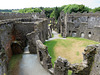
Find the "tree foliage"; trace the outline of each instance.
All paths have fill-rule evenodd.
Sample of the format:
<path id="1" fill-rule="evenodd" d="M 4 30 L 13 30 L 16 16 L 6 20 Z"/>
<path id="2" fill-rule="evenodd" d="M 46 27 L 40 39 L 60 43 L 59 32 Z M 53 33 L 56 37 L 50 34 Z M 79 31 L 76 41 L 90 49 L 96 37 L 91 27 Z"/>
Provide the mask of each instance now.
<path id="1" fill-rule="evenodd" d="M 45 13 L 48 18 L 50 18 L 51 13 L 54 11 L 54 8 L 46 8 L 42 9 L 45 10 Z"/>
<path id="2" fill-rule="evenodd" d="M 70 5 L 64 5 L 60 7 L 55 7 L 51 8 L 47 7 L 46 8 L 42 7 L 36 8 L 28 8 L 20 9 L 19 12 L 22 13 L 28 13 L 39 12 L 39 13 L 44 10 L 47 17 L 50 18 L 55 18 L 57 20 L 60 15 L 60 12 L 63 11 L 66 13 L 68 12 L 69 13 L 75 12 L 75 13 L 79 12 L 83 13 L 84 12 L 91 12 L 91 11 L 95 12 L 100 11 L 100 7 L 93 9 L 89 8 L 84 5 L 72 4 L 68 4 Z"/>
<path id="3" fill-rule="evenodd" d="M 42 10 L 39 8 L 23 8 L 25 9 L 20 9 L 19 12 L 22 13 L 30 13 L 39 12 L 39 14 Z"/>
<path id="4" fill-rule="evenodd" d="M 96 7 L 98 8 L 93 9 L 93 12 L 98 12 L 99 11 L 100 13 L 100 7 Z"/>
<path id="5" fill-rule="evenodd" d="M 75 13 L 79 12 L 83 13 L 84 12 L 89 12 L 91 9 L 87 7 L 83 6 L 85 5 L 80 5 L 75 4 L 71 5 L 67 5 L 63 10 L 66 14 L 67 12 L 70 13 L 75 12 Z"/>

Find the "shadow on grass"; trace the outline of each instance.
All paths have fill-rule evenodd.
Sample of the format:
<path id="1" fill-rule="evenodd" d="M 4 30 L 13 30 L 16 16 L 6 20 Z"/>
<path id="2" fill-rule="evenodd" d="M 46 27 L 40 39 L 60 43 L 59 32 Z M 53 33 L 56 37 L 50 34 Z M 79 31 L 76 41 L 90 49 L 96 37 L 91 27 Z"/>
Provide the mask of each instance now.
<path id="1" fill-rule="evenodd" d="M 57 42 L 57 40 L 50 40 L 52 41 L 47 41 L 43 44 L 46 45 L 48 47 L 48 51 L 50 55 L 52 58 L 51 60 L 54 67 L 54 63 L 56 59 L 56 57 L 54 52 L 54 48 Z"/>

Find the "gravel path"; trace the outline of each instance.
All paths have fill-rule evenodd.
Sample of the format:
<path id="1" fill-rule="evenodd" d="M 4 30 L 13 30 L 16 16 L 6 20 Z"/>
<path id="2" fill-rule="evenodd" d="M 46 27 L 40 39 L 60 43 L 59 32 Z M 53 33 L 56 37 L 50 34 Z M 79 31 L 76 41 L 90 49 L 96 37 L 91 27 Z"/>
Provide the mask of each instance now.
<path id="1" fill-rule="evenodd" d="M 56 39 L 67 39 L 65 38 L 59 37 L 59 35 L 56 31 L 52 31 L 52 32 L 54 35 L 54 37 L 53 38 L 49 38 L 48 40 L 45 41 L 48 41 Z"/>

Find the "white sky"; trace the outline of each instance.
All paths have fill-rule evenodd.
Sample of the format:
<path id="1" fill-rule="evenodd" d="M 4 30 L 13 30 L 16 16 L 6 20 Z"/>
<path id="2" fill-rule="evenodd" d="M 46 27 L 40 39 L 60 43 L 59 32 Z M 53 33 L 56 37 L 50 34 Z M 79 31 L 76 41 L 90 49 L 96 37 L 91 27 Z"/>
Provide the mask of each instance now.
<path id="1" fill-rule="evenodd" d="M 70 4 L 83 4 L 91 8 L 99 7 L 100 5 L 100 0 L 0 0 L 0 9 L 18 9 L 22 8 L 35 7 L 42 7 L 40 6 L 45 7 L 52 7 L 65 5 Z"/>

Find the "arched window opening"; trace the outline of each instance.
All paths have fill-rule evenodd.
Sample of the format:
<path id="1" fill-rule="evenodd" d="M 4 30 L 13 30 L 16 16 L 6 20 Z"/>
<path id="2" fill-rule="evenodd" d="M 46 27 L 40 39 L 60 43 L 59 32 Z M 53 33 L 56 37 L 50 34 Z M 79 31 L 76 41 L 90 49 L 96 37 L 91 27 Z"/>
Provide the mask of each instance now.
<path id="1" fill-rule="evenodd" d="M 91 36 L 91 32 L 90 33 L 89 31 L 88 36 L 90 39 L 92 35 Z"/>
<path id="2" fill-rule="evenodd" d="M 76 37 L 77 34 L 76 31 L 73 31 L 72 33 L 72 37 Z"/>
<path id="3" fill-rule="evenodd" d="M 81 32 L 81 38 L 84 38 L 85 35 L 84 32 Z"/>

